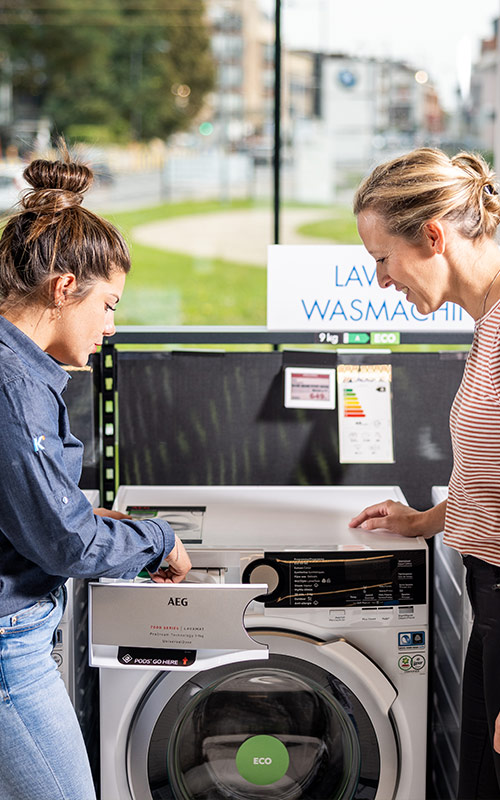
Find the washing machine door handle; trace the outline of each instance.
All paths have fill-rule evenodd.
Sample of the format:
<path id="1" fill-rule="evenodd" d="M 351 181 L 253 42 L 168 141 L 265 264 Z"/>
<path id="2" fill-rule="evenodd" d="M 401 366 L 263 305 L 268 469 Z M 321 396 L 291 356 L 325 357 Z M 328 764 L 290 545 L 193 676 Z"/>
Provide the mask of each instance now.
<path id="1" fill-rule="evenodd" d="M 377 704 L 378 710 L 386 716 L 397 697 L 397 691 L 386 675 L 361 651 L 345 640 L 339 639 L 334 641 L 319 645 L 323 655 L 327 655 L 335 662 L 336 672 L 345 672 L 345 676 L 350 676 L 346 682 L 355 690 L 369 685 L 374 691 L 363 692 L 364 698 L 369 697 Z"/>

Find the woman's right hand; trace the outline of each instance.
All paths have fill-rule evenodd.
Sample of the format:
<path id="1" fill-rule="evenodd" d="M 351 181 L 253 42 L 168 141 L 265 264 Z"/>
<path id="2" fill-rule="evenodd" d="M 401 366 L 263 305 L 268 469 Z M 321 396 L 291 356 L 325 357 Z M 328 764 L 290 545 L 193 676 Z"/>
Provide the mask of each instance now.
<path id="1" fill-rule="evenodd" d="M 402 503 L 391 500 L 388 500 L 366 508 L 349 522 L 349 527 L 367 530 L 383 529 L 407 537 L 414 537 L 419 536 L 430 537 L 443 528 L 437 526 L 432 514 L 436 509 L 420 512 Z"/>
<path id="2" fill-rule="evenodd" d="M 192 565 L 189 557 L 182 542 L 176 534 L 173 548 L 166 558 L 167 566 L 160 566 L 155 573 L 150 573 L 152 580 L 159 583 L 179 583 L 184 579 L 190 570 Z"/>

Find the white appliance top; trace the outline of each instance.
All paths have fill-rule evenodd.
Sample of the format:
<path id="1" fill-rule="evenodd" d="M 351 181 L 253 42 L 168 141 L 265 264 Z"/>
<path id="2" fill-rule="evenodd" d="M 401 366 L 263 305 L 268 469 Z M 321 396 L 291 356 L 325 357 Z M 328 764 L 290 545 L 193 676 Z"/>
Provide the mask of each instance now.
<path id="1" fill-rule="evenodd" d="M 93 507 L 95 508 L 99 507 L 100 499 L 100 493 L 98 489 L 84 489 L 83 492 Z"/>
<path id="2" fill-rule="evenodd" d="M 433 486 L 431 494 L 433 504 L 436 505 L 447 499 L 448 495 L 448 486 Z"/>
<path id="3" fill-rule="evenodd" d="M 420 537 L 406 538 L 383 530 L 371 531 L 349 528 L 348 522 L 366 507 L 388 499 L 406 503 L 400 488 L 395 486 L 146 486 L 131 485 L 119 487 L 113 508 L 139 517 L 158 516 L 168 520 L 184 541 L 208 547 L 247 547 L 309 549 L 397 549 L 406 550 L 427 548 L 426 541 Z"/>

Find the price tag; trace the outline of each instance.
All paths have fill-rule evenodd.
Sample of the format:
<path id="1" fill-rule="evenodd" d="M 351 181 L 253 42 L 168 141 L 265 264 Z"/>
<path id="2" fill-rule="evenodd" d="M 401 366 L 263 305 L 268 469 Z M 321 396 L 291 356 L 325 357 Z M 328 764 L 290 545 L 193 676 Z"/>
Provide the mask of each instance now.
<path id="1" fill-rule="evenodd" d="M 336 393 L 335 380 L 335 369 L 317 367 L 313 368 L 297 367 L 285 367 L 284 404 L 286 408 L 325 409 L 334 409 Z"/>

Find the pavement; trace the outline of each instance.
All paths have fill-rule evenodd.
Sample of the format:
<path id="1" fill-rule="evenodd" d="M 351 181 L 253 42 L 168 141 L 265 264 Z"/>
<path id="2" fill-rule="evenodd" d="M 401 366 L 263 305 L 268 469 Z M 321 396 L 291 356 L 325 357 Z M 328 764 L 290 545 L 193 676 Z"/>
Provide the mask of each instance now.
<path id="1" fill-rule="evenodd" d="M 218 259 L 261 267 L 267 266 L 267 246 L 274 241 L 273 218 L 272 209 L 251 209 L 203 214 L 195 214 L 137 226 L 132 231 L 132 239 L 139 243 L 165 250 L 184 253 L 201 258 Z M 297 232 L 297 228 L 307 223 L 331 218 L 332 211 L 325 209 L 284 209 L 280 215 L 280 244 L 323 244 L 333 243 L 323 238 L 303 236 Z"/>

